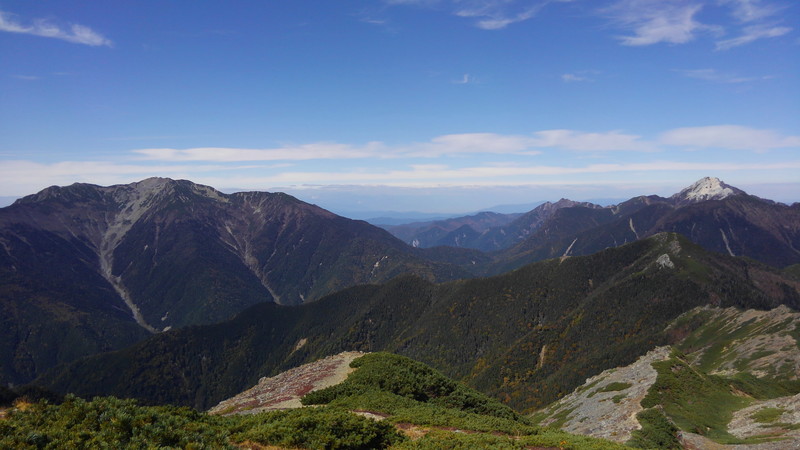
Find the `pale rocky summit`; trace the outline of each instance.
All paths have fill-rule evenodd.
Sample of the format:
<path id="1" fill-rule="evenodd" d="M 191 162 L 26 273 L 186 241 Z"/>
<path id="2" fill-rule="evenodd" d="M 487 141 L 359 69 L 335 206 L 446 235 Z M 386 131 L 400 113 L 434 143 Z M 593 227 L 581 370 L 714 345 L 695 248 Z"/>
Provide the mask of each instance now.
<path id="1" fill-rule="evenodd" d="M 675 202 L 680 205 L 710 200 L 721 200 L 734 195 L 746 194 L 745 192 L 739 189 L 722 182 L 719 178 L 713 177 L 704 177 L 688 187 L 673 195 L 671 199 Z"/>

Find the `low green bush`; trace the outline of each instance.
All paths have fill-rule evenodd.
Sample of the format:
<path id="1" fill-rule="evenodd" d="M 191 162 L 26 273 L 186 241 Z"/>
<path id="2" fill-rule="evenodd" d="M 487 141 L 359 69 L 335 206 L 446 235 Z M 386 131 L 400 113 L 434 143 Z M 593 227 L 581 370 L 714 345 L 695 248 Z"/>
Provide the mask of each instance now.
<path id="1" fill-rule="evenodd" d="M 40 402 L 11 410 L 8 417 L 0 422 L 0 448 L 28 449 L 95 448 L 142 448 L 231 449 L 239 448 L 236 444 L 248 441 L 261 444 L 316 449 L 373 449 L 384 448 L 404 440 L 391 423 L 374 421 L 337 408 L 324 407 L 271 412 L 247 416 L 220 417 L 213 416 L 183 407 L 165 406 L 139 406 L 135 400 L 122 400 L 112 397 L 96 398 L 90 401 L 68 395 L 62 404 L 56 405 Z"/>
<path id="2" fill-rule="evenodd" d="M 325 407 L 326 408 L 307 408 L 263 413 L 241 419 L 242 423 L 235 428 L 244 429 L 234 434 L 232 439 L 236 442 L 254 442 L 262 444 L 293 448 L 328 449 L 380 449 L 405 440 L 390 423 L 371 420 L 341 409 Z"/>
<path id="3" fill-rule="evenodd" d="M 157 447 L 200 448 L 234 448 L 228 441 L 228 432 L 215 418 L 190 409 L 166 406 L 152 407 L 141 407 L 133 400 L 122 400 L 111 397 L 99 398 L 89 401 L 68 395 L 62 404 L 54 405 L 43 402 L 32 404 L 23 409 L 11 410 L 6 420 L 0 421 L 0 448 L 148 448 Z"/>
<path id="4" fill-rule="evenodd" d="M 678 430 L 664 415 L 658 408 L 650 408 L 638 413 L 637 418 L 642 428 L 638 430 L 633 431 L 631 439 L 626 443 L 628 446 L 640 448 L 679 449 L 683 448 L 677 436 Z"/>
<path id="5" fill-rule="evenodd" d="M 351 367 L 358 368 L 343 383 L 310 393 L 303 397 L 301 401 L 306 405 L 330 403 L 336 399 L 347 397 L 362 396 L 367 393 L 386 392 L 420 402 L 486 415 L 516 420 L 521 418 L 515 411 L 499 402 L 450 379 L 428 366 L 405 357 L 388 353 L 371 353 L 356 359 L 351 363 Z"/>

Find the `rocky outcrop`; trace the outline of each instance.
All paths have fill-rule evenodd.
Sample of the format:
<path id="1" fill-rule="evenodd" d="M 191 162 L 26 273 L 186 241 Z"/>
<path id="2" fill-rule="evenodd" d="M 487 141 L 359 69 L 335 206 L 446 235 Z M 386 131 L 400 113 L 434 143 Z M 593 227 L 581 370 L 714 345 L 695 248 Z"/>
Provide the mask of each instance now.
<path id="1" fill-rule="evenodd" d="M 797 395 L 756 402 L 747 407 L 736 412 L 729 425 L 729 432 L 735 436 L 742 439 L 753 438 L 780 438 L 784 448 L 800 448 L 800 394 Z"/>
<path id="2" fill-rule="evenodd" d="M 253 387 L 229 399 L 223 401 L 209 410 L 211 414 L 227 415 L 232 414 L 252 414 L 264 411 L 295 408 L 302 407 L 300 399 L 310 392 L 314 391 L 343 382 L 354 369 L 350 367 L 350 363 L 355 359 L 366 354 L 361 352 L 345 352 L 291 369 L 276 376 L 268 378 L 264 377 Z"/>
<path id="3" fill-rule="evenodd" d="M 657 374 L 651 363 L 669 358 L 670 348 L 665 346 L 654 349 L 629 366 L 608 370 L 588 379 L 582 386 L 543 411 L 546 418 L 539 424 L 557 426 L 568 432 L 606 439 L 622 443 L 629 440 L 633 431 L 641 428 L 635 416 L 643 410 L 640 403 L 656 380 Z"/>
<path id="4" fill-rule="evenodd" d="M 763 379 L 766 384 L 774 380 L 797 380 L 800 375 L 800 345 L 797 339 L 797 329 L 800 325 L 800 314 L 783 305 L 767 311 L 704 306 L 696 308 L 680 316 L 665 330 L 676 340 L 675 347 L 686 354 L 686 358 L 699 373 L 730 377 L 743 373 Z M 669 358 L 672 347 L 660 347 L 648 353 L 630 366 L 608 370 L 587 380 L 582 386 L 536 415 L 542 425 L 555 426 L 569 432 L 603 438 L 623 443 L 630 439 L 633 431 L 641 428 L 636 416 L 643 409 L 640 403 L 655 382 L 658 375 L 652 364 Z M 736 445 L 722 445 L 692 432 L 680 431 L 678 438 L 686 449 L 772 450 L 800 448 L 800 394 L 758 401 L 744 392 L 733 389 L 735 394 L 749 399 L 749 405 L 735 412 L 727 428 L 730 434 L 749 443 Z"/>

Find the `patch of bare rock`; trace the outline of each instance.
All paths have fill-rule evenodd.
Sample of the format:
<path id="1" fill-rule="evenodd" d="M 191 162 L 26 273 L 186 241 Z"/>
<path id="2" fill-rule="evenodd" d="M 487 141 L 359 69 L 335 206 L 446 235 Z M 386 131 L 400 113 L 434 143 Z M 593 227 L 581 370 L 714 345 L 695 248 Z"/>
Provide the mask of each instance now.
<path id="1" fill-rule="evenodd" d="M 253 387 L 229 399 L 223 401 L 209 410 L 211 414 L 229 415 L 234 414 L 252 414 L 264 411 L 295 408 L 301 407 L 300 398 L 310 392 L 322 389 L 343 382 L 354 369 L 350 367 L 350 363 L 355 359 L 366 354 L 362 352 L 344 352 L 317 361 L 294 368 L 270 378 L 264 377 Z"/>
<path id="2" fill-rule="evenodd" d="M 670 346 L 656 348 L 640 358 L 634 363 L 625 367 L 607 370 L 589 379 L 580 387 L 543 411 L 547 416 L 540 424 L 558 426 L 565 431 L 614 441 L 623 443 L 630 439 L 633 431 L 641 428 L 635 416 L 643 410 L 640 403 L 656 380 L 657 372 L 652 366 L 653 362 L 667 360 L 670 354 Z"/>
<path id="3" fill-rule="evenodd" d="M 735 412 L 729 426 L 729 432 L 735 436 L 742 439 L 758 437 L 779 437 L 785 440 L 778 441 L 782 446 L 777 448 L 800 448 L 800 406 L 800 394 L 797 395 L 756 402 L 745 408 Z"/>
<path id="4" fill-rule="evenodd" d="M 751 323 L 753 328 L 747 335 L 734 341 L 724 349 L 720 357 L 723 362 L 713 374 L 732 375 L 742 370 L 737 365 L 747 362 L 746 370 L 758 377 L 771 375 L 777 370 L 790 379 L 797 379 L 800 374 L 800 350 L 795 339 L 791 333 L 800 325 L 800 314 L 782 305 L 769 311 L 748 310 L 743 312 L 738 311 L 734 308 L 707 308 L 715 312 L 719 318 L 726 321 L 726 326 L 723 330 L 731 333 Z"/>

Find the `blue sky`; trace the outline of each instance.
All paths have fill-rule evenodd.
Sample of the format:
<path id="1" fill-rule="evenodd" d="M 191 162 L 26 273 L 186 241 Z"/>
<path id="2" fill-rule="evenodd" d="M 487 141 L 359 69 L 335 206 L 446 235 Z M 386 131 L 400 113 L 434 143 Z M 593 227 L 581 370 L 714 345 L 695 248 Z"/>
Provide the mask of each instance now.
<path id="1" fill-rule="evenodd" d="M 753 194 L 786 202 L 800 201 L 800 4 L 790 0 L 535 0 L 207 1 L 129 1 L 97 2 L 0 0 L 0 196 L 22 196 L 52 185 L 86 182 L 104 185 L 126 183 L 155 175 L 188 179 L 222 189 L 282 190 L 334 210 L 380 209 L 449 212 L 473 211 L 493 205 L 559 199 L 627 198 L 639 194 L 668 195 L 704 176 L 716 176 Z"/>

